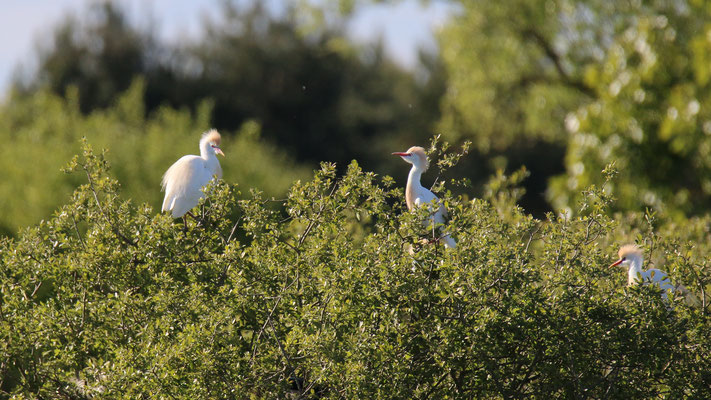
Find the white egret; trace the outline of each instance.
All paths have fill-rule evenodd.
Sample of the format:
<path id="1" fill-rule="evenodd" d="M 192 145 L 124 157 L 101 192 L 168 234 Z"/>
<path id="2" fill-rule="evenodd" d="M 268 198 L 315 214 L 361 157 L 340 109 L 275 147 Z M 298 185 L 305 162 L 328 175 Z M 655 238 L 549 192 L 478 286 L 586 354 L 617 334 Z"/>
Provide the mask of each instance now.
<path id="1" fill-rule="evenodd" d="M 399 156 L 404 160 L 412 165 L 408 177 L 405 195 L 408 209 L 410 210 L 423 205 L 427 205 L 432 210 L 436 207 L 431 218 L 431 223 L 438 224 L 446 223 L 447 211 L 436 195 L 426 188 L 422 186 L 420 181 L 422 173 L 426 171 L 429 165 L 427 157 L 423 148 L 418 146 L 414 146 L 407 150 L 407 152 L 394 152 L 393 155 Z M 456 248 L 456 241 L 445 232 L 441 238 L 446 248 Z"/>
<path id="2" fill-rule="evenodd" d="M 662 291 L 662 296 L 666 301 L 668 289 L 674 292 L 678 290 L 685 295 L 688 291 L 682 286 L 673 284 L 665 272 L 658 269 L 654 269 L 642 270 L 643 257 L 641 249 L 637 246 L 632 244 L 622 246 L 619 251 L 619 259 L 609 267 L 621 266 L 628 269 L 628 286 L 636 285 L 640 283 L 657 285 Z"/>
<path id="3" fill-rule="evenodd" d="M 216 154 L 225 155 L 220 148 L 221 136 L 215 129 L 204 132 L 199 142 L 200 156 L 194 155 L 185 155 L 173 164 L 165 173 L 162 179 L 162 189 L 166 192 L 161 211 L 170 211 L 173 218 L 183 217 L 187 214 L 193 216 L 189 211 L 196 206 L 204 194 L 202 190 L 204 186 L 208 184 L 213 177 L 222 178 L 222 171 Z"/>

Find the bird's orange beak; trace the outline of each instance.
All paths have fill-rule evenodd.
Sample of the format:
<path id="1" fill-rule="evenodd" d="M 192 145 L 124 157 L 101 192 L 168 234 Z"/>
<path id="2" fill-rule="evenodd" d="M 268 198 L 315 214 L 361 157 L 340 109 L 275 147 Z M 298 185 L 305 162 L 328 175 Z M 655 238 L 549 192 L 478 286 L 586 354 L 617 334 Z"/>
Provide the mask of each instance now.
<path id="1" fill-rule="evenodd" d="M 218 147 L 217 146 L 213 146 L 215 153 L 223 156 L 224 157 L 225 155 L 222 150 Z"/>
<path id="2" fill-rule="evenodd" d="M 405 152 L 393 152 L 392 155 L 395 155 L 403 157 L 405 156 L 409 156 L 412 154 Z"/>
<path id="3" fill-rule="evenodd" d="M 611 268 L 617 266 L 623 262 L 623 259 L 620 259 L 610 265 L 609 268 Z"/>

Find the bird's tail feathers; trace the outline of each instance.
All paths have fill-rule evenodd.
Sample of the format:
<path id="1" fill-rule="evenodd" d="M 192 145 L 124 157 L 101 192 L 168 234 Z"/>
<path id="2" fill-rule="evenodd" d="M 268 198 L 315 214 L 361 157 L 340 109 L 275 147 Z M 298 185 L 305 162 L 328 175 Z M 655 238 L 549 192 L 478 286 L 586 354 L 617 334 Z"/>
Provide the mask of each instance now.
<path id="1" fill-rule="evenodd" d="M 167 211 L 171 211 L 174 209 L 176 200 L 175 196 L 170 196 L 166 195 L 163 202 L 161 210 L 161 212 Z"/>

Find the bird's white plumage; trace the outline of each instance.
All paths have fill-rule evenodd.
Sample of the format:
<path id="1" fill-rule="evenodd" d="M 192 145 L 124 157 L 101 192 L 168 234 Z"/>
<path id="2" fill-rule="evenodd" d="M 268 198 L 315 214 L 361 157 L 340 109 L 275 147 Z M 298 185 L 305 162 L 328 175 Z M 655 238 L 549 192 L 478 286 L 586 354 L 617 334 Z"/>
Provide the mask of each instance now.
<path id="1" fill-rule="evenodd" d="M 443 224 L 447 222 L 447 210 L 441 203 L 439 199 L 436 195 L 426 188 L 421 186 L 417 187 L 413 184 L 414 198 L 414 207 L 418 207 L 424 205 L 428 206 L 430 210 L 438 209 L 432 214 L 432 221 L 436 224 Z M 442 238 L 445 239 L 445 245 L 449 245 L 453 248 L 456 244 L 447 234 Z"/>
<path id="2" fill-rule="evenodd" d="M 163 176 L 162 185 L 165 195 L 161 211 L 171 211 L 172 218 L 178 218 L 183 216 L 191 209 L 196 206 L 204 194 L 202 190 L 204 186 L 208 184 L 213 177 L 222 178 L 222 172 L 215 153 L 223 154 L 219 148 L 220 136 L 215 129 L 204 133 L 200 141 L 201 156 L 191 155 L 183 156 L 170 167 Z"/>
<path id="3" fill-rule="evenodd" d="M 636 278 L 640 279 L 644 283 L 650 283 L 658 285 L 663 291 L 670 290 L 674 291 L 676 288 L 671 282 L 668 276 L 665 272 L 658 269 L 650 269 L 639 272 Z"/>
<path id="4" fill-rule="evenodd" d="M 670 280 L 668 276 L 664 271 L 654 268 L 646 270 L 642 270 L 643 258 L 641 249 L 635 245 L 627 245 L 622 246 L 618 254 L 620 259 L 611 265 L 619 265 L 628 269 L 628 286 L 635 285 L 640 283 L 645 284 L 653 284 L 658 286 L 662 291 L 662 297 L 667 300 L 667 290 L 676 291 L 684 288 L 683 287 L 674 285 Z"/>
<path id="5" fill-rule="evenodd" d="M 407 162 L 413 164 L 409 174 L 406 189 L 406 201 L 409 210 L 425 205 L 434 211 L 431 218 L 431 223 L 438 225 L 446 223 L 447 211 L 437 196 L 428 189 L 422 186 L 420 179 L 422 174 L 427 170 L 429 164 L 424 149 L 418 146 L 410 147 L 407 152 L 397 153 L 392 153 L 400 156 Z M 456 241 L 449 235 L 445 233 L 441 238 L 446 248 L 452 248 L 456 247 Z"/>

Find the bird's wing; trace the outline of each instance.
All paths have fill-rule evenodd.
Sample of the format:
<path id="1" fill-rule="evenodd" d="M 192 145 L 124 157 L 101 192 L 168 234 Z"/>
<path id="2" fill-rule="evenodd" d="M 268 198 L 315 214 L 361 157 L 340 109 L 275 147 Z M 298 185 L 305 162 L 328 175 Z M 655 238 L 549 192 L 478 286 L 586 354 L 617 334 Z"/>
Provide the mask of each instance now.
<path id="1" fill-rule="evenodd" d="M 446 209 L 437 196 L 429 190 L 423 187 L 416 194 L 415 203 L 416 207 L 424 204 L 428 205 L 431 209 L 435 209 L 437 207 L 436 211 L 434 212 L 434 216 L 435 223 L 445 223 L 448 215 Z"/>
<path id="2" fill-rule="evenodd" d="M 194 192 L 197 184 L 197 191 L 201 188 L 204 183 L 196 182 L 196 178 L 200 178 L 203 160 L 200 157 L 192 155 L 188 155 L 181 158 L 172 165 L 165 173 L 162 180 L 162 185 L 163 189 L 166 193 L 163 204 L 162 211 L 171 210 L 175 199 L 184 196 L 190 192 Z"/>
<path id="3" fill-rule="evenodd" d="M 427 205 L 430 210 L 437 210 L 432 212 L 431 220 L 435 225 L 440 224 L 445 224 L 447 221 L 447 211 L 439 198 L 429 190 L 424 187 L 417 191 L 414 203 L 416 207 L 423 205 Z M 456 241 L 448 234 L 444 233 L 442 239 L 446 248 L 456 248 Z"/>
<path id="4" fill-rule="evenodd" d="M 424 204 L 431 205 L 432 201 L 438 202 L 439 200 L 437 196 L 429 190 L 423 187 L 415 192 L 415 200 L 414 202 L 417 207 Z"/>
<path id="5" fill-rule="evenodd" d="M 675 290 L 674 286 L 671 282 L 668 276 L 665 272 L 658 269 L 650 269 L 643 272 L 642 275 L 643 281 L 652 283 L 656 284 L 663 290 L 669 290 L 667 289 Z"/>

